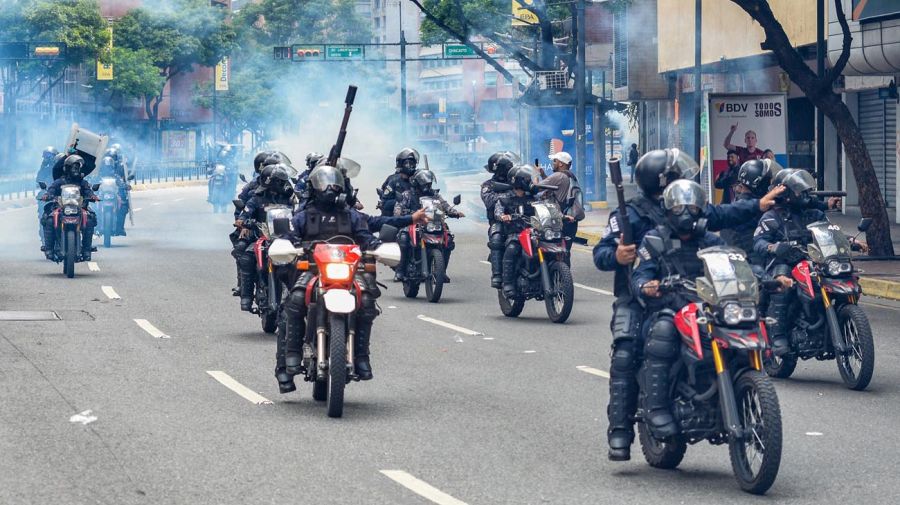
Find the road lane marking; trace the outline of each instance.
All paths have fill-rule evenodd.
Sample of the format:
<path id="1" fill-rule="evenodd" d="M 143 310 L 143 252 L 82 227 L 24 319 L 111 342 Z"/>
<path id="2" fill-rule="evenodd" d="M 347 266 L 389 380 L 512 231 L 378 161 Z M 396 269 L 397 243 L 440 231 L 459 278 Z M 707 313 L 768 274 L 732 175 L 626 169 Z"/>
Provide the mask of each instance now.
<path id="1" fill-rule="evenodd" d="M 89 271 L 97 272 L 100 271 L 99 265 L 95 262 L 88 262 L 88 265 Z"/>
<path id="2" fill-rule="evenodd" d="M 825 435 L 821 432 L 806 432 L 805 434 L 808 436 L 822 436 Z"/>
<path id="3" fill-rule="evenodd" d="M 112 300 L 121 299 L 121 298 L 114 289 L 110 286 L 101 286 L 101 289 L 106 296 L 110 299 Z"/>
<path id="4" fill-rule="evenodd" d="M 136 323 L 149 334 L 155 338 L 169 339 L 171 336 L 167 335 L 162 332 L 148 321 L 144 319 L 134 319 L 135 324 Z"/>
<path id="5" fill-rule="evenodd" d="M 171 201 L 174 203 L 175 202 L 179 202 L 185 199 L 183 198 L 179 198 Z"/>
<path id="6" fill-rule="evenodd" d="M 434 503 L 441 505 L 467 505 L 466 503 L 455 498 L 404 471 L 398 470 L 381 470 L 380 473 L 420 496 Z"/>
<path id="7" fill-rule="evenodd" d="M 482 260 L 479 262 L 487 265 L 491 265 L 489 261 L 486 261 Z"/>
<path id="8" fill-rule="evenodd" d="M 524 350 L 526 351 L 522 351 L 526 354 L 531 354 L 536 353 L 536 350 Z"/>
<path id="9" fill-rule="evenodd" d="M 207 373 L 223 385 L 245 399 L 257 405 L 270 405 L 274 403 L 269 400 L 241 384 L 224 372 L 220 371 L 207 371 Z"/>
<path id="10" fill-rule="evenodd" d="M 492 341 L 490 340 L 495 340 L 494 337 L 483 337 L 483 340 Z"/>
<path id="11" fill-rule="evenodd" d="M 136 208 L 132 210 L 135 212 L 137 212 L 143 210 L 143 208 Z"/>
<path id="12" fill-rule="evenodd" d="M 74 415 L 69 418 L 69 423 L 79 423 L 83 425 L 83 426 L 91 423 L 97 420 L 98 418 L 92 414 L 92 410 L 86 410 L 82 412 Z"/>
<path id="13" fill-rule="evenodd" d="M 446 322 L 436 319 L 432 318 L 422 315 L 418 315 L 417 318 L 426 322 L 447 328 L 467 335 L 474 336 L 484 335 L 484 333 L 475 331 Z"/>
<path id="14" fill-rule="evenodd" d="M 578 283 L 573 283 L 574 286 L 583 289 L 591 291 L 600 294 L 612 296 L 614 294 L 611 292 L 606 290 L 595 288 L 585 285 Z"/>
<path id="15" fill-rule="evenodd" d="M 576 370 L 577 369 L 586 373 L 608 379 L 611 377 L 608 372 L 587 366 L 576 366 Z"/>

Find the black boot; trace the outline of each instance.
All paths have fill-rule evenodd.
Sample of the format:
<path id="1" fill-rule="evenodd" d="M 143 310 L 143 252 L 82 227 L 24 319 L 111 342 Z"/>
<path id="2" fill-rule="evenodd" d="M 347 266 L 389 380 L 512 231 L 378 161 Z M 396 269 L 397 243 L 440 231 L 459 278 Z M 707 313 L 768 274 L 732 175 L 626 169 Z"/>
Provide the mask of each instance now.
<path id="1" fill-rule="evenodd" d="M 371 329 L 371 323 L 360 323 L 357 329 L 356 338 L 356 345 L 354 355 L 354 364 L 358 378 L 363 381 L 371 380 L 373 375 L 369 358 L 369 353 Z"/>
<path id="2" fill-rule="evenodd" d="M 253 291 L 255 287 L 255 272 L 247 272 L 241 271 L 241 282 L 240 305 L 242 311 L 252 311 L 253 299 Z"/>
<path id="3" fill-rule="evenodd" d="M 91 261 L 91 253 L 97 250 L 92 247 L 93 229 L 89 232 L 85 230 L 82 235 L 82 261 Z"/>
<path id="4" fill-rule="evenodd" d="M 489 261 L 491 266 L 491 287 L 497 289 L 501 289 L 503 284 L 502 271 L 502 251 L 500 250 L 490 249 Z"/>
<path id="5" fill-rule="evenodd" d="M 767 311 L 767 315 L 774 319 L 774 323 L 768 327 L 772 341 L 772 350 L 775 355 L 780 357 L 790 353 L 791 349 L 789 340 L 787 334 L 789 325 L 788 320 L 788 314 L 790 303 L 787 293 L 776 293 L 771 296 Z"/>
<path id="6" fill-rule="evenodd" d="M 630 450 L 634 437 L 632 418 L 636 412 L 637 387 L 636 378 L 627 376 L 622 377 L 613 375 L 610 380 L 609 389 L 609 403 L 607 409 L 609 427 L 607 432 L 608 440 L 608 458 L 612 461 L 630 461 Z"/>
<path id="7" fill-rule="evenodd" d="M 285 365 L 285 371 L 292 376 L 304 373 L 303 360 L 303 342 L 305 338 L 306 328 L 306 322 L 304 316 L 297 317 L 287 313 L 286 314 Z"/>
<path id="8" fill-rule="evenodd" d="M 655 438 L 663 440 L 676 434 L 680 431 L 670 410 L 670 399 L 669 388 L 670 384 L 669 373 L 671 367 L 668 362 L 646 359 L 641 371 L 644 383 L 644 390 L 646 395 L 645 404 L 646 409 L 645 416 L 645 421 Z"/>
<path id="9" fill-rule="evenodd" d="M 516 285 L 518 256 L 508 249 L 503 255 L 502 266 L 503 292 L 507 298 L 515 298 L 517 295 Z"/>

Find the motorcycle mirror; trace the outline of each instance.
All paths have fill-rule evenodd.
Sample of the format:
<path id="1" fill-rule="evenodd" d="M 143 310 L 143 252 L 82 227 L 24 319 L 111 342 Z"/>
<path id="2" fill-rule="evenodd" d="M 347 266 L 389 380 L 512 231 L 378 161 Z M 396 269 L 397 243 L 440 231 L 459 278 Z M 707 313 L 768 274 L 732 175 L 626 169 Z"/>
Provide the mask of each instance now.
<path id="1" fill-rule="evenodd" d="M 359 175 L 361 171 L 361 165 L 353 160 L 346 158 L 339 158 L 337 164 L 339 169 L 343 172 L 345 176 L 352 179 Z"/>
<path id="2" fill-rule="evenodd" d="M 665 242 L 662 238 L 657 236 L 648 235 L 644 237 L 644 241 L 646 245 L 646 247 L 652 258 L 656 258 L 660 257 L 664 254 L 666 249 Z"/>
<path id="3" fill-rule="evenodd" d="M 240 178 L 242 182 L 246 183 L 247 181 L 247 180 L 244 174 L 239 174 L 239 178 Z"/>
<path id="4" fill-rule="evenodd" d="M 245 204 L 242 200 L 238 199 L 234 199 L 233 202 L 234 205 L 237 210 L 242 210 L 245 208 Z"/>
<path id="5" fill-rule="evenodd" d="M 128 176 L 128 180 L 135 180 L 135 174 L 129 174 Z"/>
<path id="6" fill-rule="evenodd" d="M 291 222 L 289 218 L 284 217 L 274 219 L 273 224 L 273 231 L 274 235 L 278 236 L 282 236 L 291 232 Z"/>
<path id="7" fill-rule="evenodd" d="M 780 258 L 786 256 L 792 249 L 792 245 L 787 242 L 779 242 L 775 249 L 775 256 Z"/>
<path id="8" fill-rule="evenodd" d="M 47 185 L 45 182 L 38 182 L 39 186 L 42 190 L 46 190 L 48 186 Z"/>
<path id="9" fill-rule="evenodd" d="M 92 191 L 98 191 L 100 187 L 100 185 L 99 183 L 91 186 Z"/>
<path id="10" fill-rule="evenodd" d="M 393 242 L 389 243 L 384 243 L 372 252 L 372 255 L 376 257 L 377 261 L 387 266 L 392 267 L 396 266 L 400 263 L 401 253 L 399 244 Z"/>
<path id="11" fill-rule="evenodd" d="M 383 242 L 396 242 L 398 232 L 399 232 L 398 228 L 394 227 L 390 225 L 383 225 L 379 233 L 379 239 Z"/>
<path id="12" fill-rule="evenodd" d="M 459 205 L 461 202 L 461 195 L 456 195 L 453 199 L 453 204 L 455 205 Z"/>
<path id="13" fill-rule="evenodd" d="M 859 232 L 866 232 L 870 227 L 873 221 L 873 219 L 869 217 L 865 217 L 867 218 L 862 218 L 859 223 L 857 228 Z"/>

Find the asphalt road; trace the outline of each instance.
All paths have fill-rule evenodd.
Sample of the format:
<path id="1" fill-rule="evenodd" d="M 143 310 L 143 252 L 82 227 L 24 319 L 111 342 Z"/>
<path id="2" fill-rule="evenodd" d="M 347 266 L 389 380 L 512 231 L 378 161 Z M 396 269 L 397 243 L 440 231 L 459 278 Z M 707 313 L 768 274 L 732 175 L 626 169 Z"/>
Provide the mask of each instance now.
<path id="1" fill-rule="evenodd" d="M 877 361 L 874 381 L 865 393 L 845 390 L 833 362 L 802 362 L 792 380 L 777 382 L 786 431 L 781 472 L 766 498 L 743 494 L 733 480 L 726 447 L 692 446 L 677 472 L 648 468 L 636 446 L 630 463 L 613 463 L 606 460 L 605 428 L 606 378 L 576 368 L 608 369 L 611 276 L 593 269 L 587 249 L 574 252 L 573 266 L 578 286 L 573 316 L 565 326 L 548 322 L 542 303 L 530 302 L 519 319 L 503 318 L 488 282 L 484 229 L 474 221 L 451 222 L 459 243 L 448 272 L 452 278 L 439 305 L 404 298 L 399 285 L 393 283 L 379 301 L 384 314 L 377 319 L 373 339 L 374 381 L 348 385 L 344 418 L 331 420 L 311 397 L 311 385 L 298 381 L 298 392 L 280 396 L 274 376 L 274 338 L 261 332 L 258 317 L 240 312 L 230 291 L 235 275 L 229 248 L 230 216 L 212 215 L 202 187 L 139 192 L 134 197 L 136 227 L 94 256 L 98 271 L 78 263 L 76 279 L 64 279 L 61 267 L 43 260 L 38 248 L 34 207 L 0 212 L 6 244 L 0 249 L 0 310 L 55 311 L 61 320 L 0 323 L 0 504 L 197 504 L 326 503 L 406 504 L 739 503 L 896 503 L 900 453 L 896 422 L 900 417 L 900 353 L 894 345 L 900 313 L 894 306 L 866 304 L 876 335 Z M 214 378 L 220 371 L 247 389 L 243 397 Z M 420 315 L 462 328 L 453 329 L 421 319 Z"/>

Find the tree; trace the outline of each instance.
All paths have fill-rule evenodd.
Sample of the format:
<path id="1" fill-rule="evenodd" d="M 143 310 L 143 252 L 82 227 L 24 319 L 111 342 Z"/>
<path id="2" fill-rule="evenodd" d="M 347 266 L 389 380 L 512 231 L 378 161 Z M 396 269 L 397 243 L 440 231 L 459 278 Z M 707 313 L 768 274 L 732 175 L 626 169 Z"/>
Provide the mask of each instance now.
<path id="1" fill-rule="evenodd" d="M 116 24 L 116 45 L 134 51 L 146 51 L 152 63 L 163 77 L 166 83 L 179 74 L 192 71 L 196 65 L 210 67 L 215 65 L 234 48 L 236 35 L 234 29 L 225 19 L 225 13 L 205 0 L 174 0 L 174 8 L 170 10 L 160 9 L 149 10 L 144 8 L 132 10 Z M 152 122 L 157 122 L 159 107 L 164 95 L 161 88 L 158 94 L 145 96 L 145 112 Z"/>
<path id="2" fill-rule="evenodd" d="M 117 97 L 144 100 L 148 97 L 155 97 L 162 94 L 166 81 L 165 77 L 160 75 L 159 69 L 153 63 L 151 52 L 144 49 L 134 50 L 122 47 L 114 47 L 112 55 L 112 61 L 115 72 L 115 79 L 110 81 L 97 81 L 98 86 L 107 83 L 106 88 L 112 95 L 112 99 Z"/>
<path id="3" fill-rule="evenodd" d="M 850 111 L 839 95 L 833 91 L 833 83 L 842 73 L 850 55 L 852 38 L 841 0 L 834 1 L 837 18 L 843 31 L 842 51 L 834 66 L 826 71 L 824 75 L 816 75 L 805 62 L 802 56 L 792 45 L 781 24 L 775 17 L 767 0 L 732 0 L 764 28 L 766 38 L 761 45 L 761 49 L 773 51 L 781 67 L 814 105 L 833 123 L 852 167 L 859 192 L 860 209 L 864 216 L 873 218 L 873 223 L 866 236 L 870 247 L 870 254 L 878 256 L 894 255 L 888 215 L 871 158 L 860 130 Z"/>
<path id="4" fill-rule="evenodd" d="M 248 39 L 261 46 L 288 45 L 294 43 L 368 43 L 372 38 L 370 23 L 355 12 L 356 4 L 355 0 L 264 0 L 259 3 L 250 4 L 243 8 L 236 19 L 236 23 L 241 29 L 242 40 Z"/>

